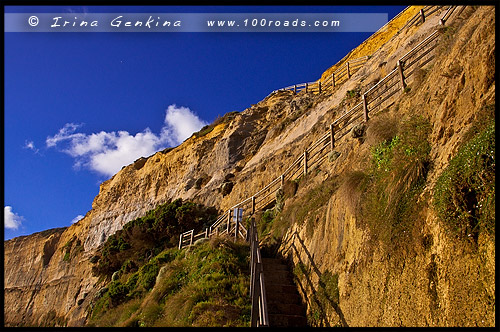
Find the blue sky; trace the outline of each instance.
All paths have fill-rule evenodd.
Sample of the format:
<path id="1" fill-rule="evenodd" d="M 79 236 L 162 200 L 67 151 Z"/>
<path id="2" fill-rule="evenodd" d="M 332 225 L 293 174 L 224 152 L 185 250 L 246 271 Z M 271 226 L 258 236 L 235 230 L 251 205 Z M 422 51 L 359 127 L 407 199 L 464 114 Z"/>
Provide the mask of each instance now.
<path id="1" fill-rule="evenodd" d="M 91 209 L 92 201 L 98 193 L 100 183 L 108 179 L 118 170 L 141 156 L 148 156 L 165 147 L 177 145 L 204 125 L 230 111 L 241 111 L 265 98 L 271 91 L 288 85 L 316 80 L 328 68 L 373 33 L 209 33 L 5 33 L 4 146 L 4 240 L 52 228 L 68 226 Z M 402 10 L 405 6 L 373 7 L 358 6 L 352 7 L 318 6 L 304 7 L 256 6 L 216 7 L 177 7 L 4 7 L 5 12 L 61 13 L 78 12 L 179 12 L 241 12 L 245 13 L 316 12 L 388 13 L 389 20 Z"/>

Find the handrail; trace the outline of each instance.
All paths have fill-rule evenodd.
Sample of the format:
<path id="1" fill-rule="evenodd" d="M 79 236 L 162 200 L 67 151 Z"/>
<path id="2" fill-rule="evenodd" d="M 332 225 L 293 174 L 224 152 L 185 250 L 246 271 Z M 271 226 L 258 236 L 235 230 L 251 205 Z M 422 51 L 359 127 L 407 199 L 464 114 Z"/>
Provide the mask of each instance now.
<path id="1" fill-rule="evenodd" d="M 251 327 L 268 327 L 269 325 L 267 303 L 262 260 L 259 244 L 257 230 L 254 217 L 252 218 L 249 230 L 250 250 L 250 294 L 252 303 L 251 308 Z"/>
<path id="2" fill-rule="evenodd" d="M 440 31 L 436 30 L 418 44 L 415 47 L 400 58 L 400 61 L 406 61 L 408 57 L 419 50 L 419 47 L 428 45 L 426 43 L 430 42 L 431 41 L 435 38 L 436 38 Z"/>
<path id="3" fill-rule="evenodd" d="M 335 80 L 338 82 L 340 77 L 346 76 L 352 76 L 357 69 L 362 66 L 362 64 L 368 60 L 370 56 L 363 56 L 358 58 L 347 61 L 341 66 L 334 71 L 333 74 L 336 78 Z M 318 79 L 318 80 L 310 82 L 294 84 L 280 89 L 274 90 L 273 92 L 288 90 L 292 90 L 296 92 L 305 88 L 315 89 L 319 89 L 319 86 L 323 86 L 327 85 L 326 83 L 330 81 L 332 76 L 330 75 L 324 80 Z"/>
<path id="4" fill-rule="evenodd" d="M 420 22 L 433 14 L 443 7 L 438 5 L 428 5 L 423 7 L 420 11 L 408 20 L 408 21 L 397 33 Z M 354 74 L 355 66 L 359 66 L 363 63 L 355 64 L 358 62 L 366 62 L 370 56 L 365 56 L 347 61 L 333 72 L 334 77 L 342 73 L 341 77 L 346 74 L 349 77 Z M 331 80 L 331 75 L 324 80 L 319 79 L 316 81 L 296 84 L 272 91 L 273 93 L 278 91 L 291 90 L 298 92 L 297 90 L 303 90 L 302 87 L 308 87 L 312 85 L 316 85 L 316 90 L 318 85 L 324 85 Z M 440 21 L 442 25 L 451 15 L 457 6 L 449 6 L 448 10 Z M 386 27 L 389 22 L 379 29 L 379 31 Z M 404 10 L 397 15 L 393 19 L 401 15 L 404 11 Z M 405 8 L 405 10 L 409 8 L 409 6 Z"/>

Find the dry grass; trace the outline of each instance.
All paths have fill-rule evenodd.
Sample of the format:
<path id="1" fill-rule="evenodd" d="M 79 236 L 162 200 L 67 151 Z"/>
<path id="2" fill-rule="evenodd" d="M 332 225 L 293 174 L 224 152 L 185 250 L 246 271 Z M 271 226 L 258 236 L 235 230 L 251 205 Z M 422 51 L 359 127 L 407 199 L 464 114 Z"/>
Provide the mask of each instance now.
<path id="1" fill-rule="evenodd" d="M 378 114 L 376 117 L 371 119 L 367 124 L 366 135 L 366 139 L 365 141 L 368 145 L 373 146 L 379 144 L 383 142 L 389 141 L 396 136 L 399 130 L 399 122 L 395 115 L 388 112 Z"/>
<path id="2" fill-rule="evenodd" d="M 338 191 L 338 195 L 343 198 L 343 199 L 346 204 L 348 209 L 355 215 L 359 214 L 359 208 L 361 200 L 361 196 L 365 189 L 368 179 L 368 175 L 362 171 L 358 170 L 353 171 L 348 171 L 342 174 Z"/>

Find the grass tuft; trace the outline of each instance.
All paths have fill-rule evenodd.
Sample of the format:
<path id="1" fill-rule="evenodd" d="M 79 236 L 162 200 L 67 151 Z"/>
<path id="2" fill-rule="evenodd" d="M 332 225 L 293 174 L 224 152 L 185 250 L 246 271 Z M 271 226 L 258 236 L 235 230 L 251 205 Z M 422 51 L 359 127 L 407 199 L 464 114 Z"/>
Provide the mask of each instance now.
<path id="1" fill-rule="evenodd" d="M 357 174 L 358 181 L 351 180 L 351 187 L 361 186 L 365 189 L 360 199 L 354 196 L 352 205 L 357 206 L 357 199 L 361 201 L 360 222 L 369 229 L 373 240 L 381 244 L 388 252 L 397 253 L 410 248 L 413 244 L 414 227 L 418 220 L 418 212 L 420 208 L 417 203 L 418 197 L 424 188 L 430 165 L 430 145 L 427 140 L 430 130 L 430 125 L 425 119 L 419 116 L 414 116 L 403 121 L 399 124 L 398 134 L 389 139 L 382 140 L 379 144 L 372 146 L 372 164 L 365 178 L 363 174 Z M 378 130 L 372 127 L 372 135 L 378 139 L 385 138 L 393 135 L 394 131 L 384 129 Z M 374 135 L 378 132 L 384 135 Z"/>

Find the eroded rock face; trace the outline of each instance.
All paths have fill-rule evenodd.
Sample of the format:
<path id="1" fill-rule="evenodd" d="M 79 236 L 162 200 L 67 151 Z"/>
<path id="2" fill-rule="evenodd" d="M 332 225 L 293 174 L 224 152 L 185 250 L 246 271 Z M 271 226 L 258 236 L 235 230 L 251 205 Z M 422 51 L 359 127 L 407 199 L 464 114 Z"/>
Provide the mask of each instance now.
<path id="1" fill-rule="evenodd" d="M 369 244 L 370 234 L 345 190 L 336 191 L 325 204 L 308 214 L 308 221 L 298 222 L 288 231 L 280 248 L 280 253 L 291 258 L 296 266 L 303 266 L 308 275 L 301 281 L 302 296 L 309 305 L 309 314 L 319 316 L 316 325 L 335 326 L 495 326 L 495 239 L 483 232 L 477 240 L 477 249 L 471 250 L 447 231 L 432 208 L 433 183 L 455 154 L 475 118 L 480 118 L 486 107 L 495 104 L 495 85 L 490 75 L 494 70 L 495 37 L 494 27 L 495 15 L 492 7 L 481 7 L 477 9 L 465 8 L 460 24 L 453 26 L 456 32 L 448 43 L 443 43 L 433 67 L 424 79 L 414 81 L 411 92 L 400 96 L 397 108 L 392 107 L 389 114 L 400 117 L 419 114 L 430 120 L 432 128 L 429 138 L 432 148 L 430 155 L 433 166 L 428 175 L 425 188 L 419 199 L 424 205 L 418 217 L 418 231 L 409 235 L 408 242 L 412 244 L 410 253 L 396 259 L 380 245 Z M 285 202 L 285 206 L 298 206 L 307 191 L 346 171 L 364 169 L 363 163 L 371 159 L 370 144 L 352 138 L 347 143 L 337 145 L 341 156 L 317 176 L 312 178 L 291 198 Z M 332 306 L 324 285 L 318 281 L 329 273 L 338 275 L 338 298 Z M 319 300 L 321 306 L 315 306 L 315 300 Z"/>
<path id="2" fill-rule="evenodd" d="M 220 122 L 204 135 L 194 135 L 177 147 L 159 152 L 125 167 L 111 178 L 101 184 L 99 193 L 92 202 L 92 208 L 83 219 L 67 228 L 47 231 L 5 241 L 4 311 L 6 325 L 57 325 L 80 326 L 85 324 L 89 305 L 103 286 L 91 272 L 91 260 L 97 248 L 125 224 L 161 204 L 177 198 L 188 199 L 210 206 L 214 206 L 223 211 L 258 191 L 283 172 L 288 163 L 302 153 L 306 147 L 322 135 L 336 113 L 343 111 L 342 101 L 347 91 L 357 88 L 361 81 L 370 82 L 381 76 L 379 64 L 386 58 L 389 67 L 408 49 L 403 47 L 405 38 L 421 38 L 433 23 L 430 19 L 422 28 L 407 36 L 395 36 L 395 43 L 390 42 L 374 56 L 366 71 L 356 73 L 358 78 L 341 86 L 329 97 L 316 97 L 303 93 L 296 96 L 287 91 L 273 93 L 257 104 Z M 464 55 L 463 65 L 468 67 L 461 92 L 472 89 L 471 84 L 477 80 Z M 363 236 L 347 228 L 337 231 L 343 235 L 335 246 L 342 248 L 346 239 Z M 337 254 L 324 250 L 317 250 L 317 257 L 324 255 L 326 262 Z M 487 9 L 481 8 L 476 15 L 476 26 L 486 17 Z M 463 105 L 475 105 L 481 102 L 474 93 L 474 99 L 462 99 Z M 224 196 L 218 192 L 224 183 L 233 183 Z M 352 266 L 361 253 L 355 252 L 348 262 Z M 285 196 L 293 195 L 298 188 L 285 189 Z M 445 163 L 447 155 L 439 153 L 437 159 Z M 478 56 L 473 59 L 475 66 L 482 66 Z M 441 144 L 444 138 L 435 136 L 435 144 Z M 439 110 L 434 117 L 439 120 L 443 117 Z M 476 37 L 476 48 L 484 47 Z M 447 146 L 451 149 L 457 142 L 453 141 Z M 341 160 L 349 153 L 342 151 Z M 492 91 L 485 88 L 484 96 Z M 461 109 L 462 105 L 457 104 L 455 109 Z M 491 19 L 483 24 L 491 24 Z M 491 54 L 491 46 L 486 53 Z"/>

